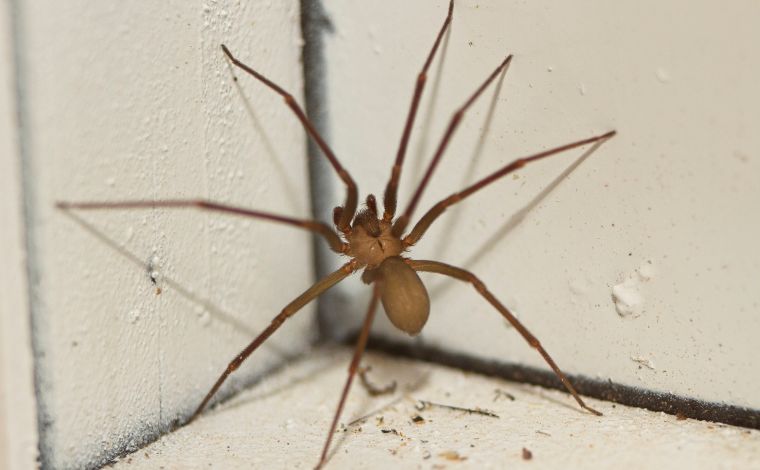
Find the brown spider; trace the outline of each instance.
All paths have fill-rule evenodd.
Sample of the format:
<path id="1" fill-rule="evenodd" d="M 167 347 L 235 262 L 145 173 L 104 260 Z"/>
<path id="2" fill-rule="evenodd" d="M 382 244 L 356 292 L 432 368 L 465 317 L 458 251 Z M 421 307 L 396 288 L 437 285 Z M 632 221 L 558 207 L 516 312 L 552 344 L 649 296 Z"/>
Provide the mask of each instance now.
<path id="1" fill-rule="evenodd" d="M 373 293 L 349 369 L 348 375 L 323 448 L 317 468 L 325 463 L 332 438 L 366 345 L 378 301 L 382 301 L 385 311 L 393 325 L 411 336 L 419 334 L 428 319 L 430 307 L 428 293 L 416 272 L 431 272 L 446 275 L 469 283 L 538 351 L 582 408 L 596 415 L 602 414 L 586 405 L 569 381 L 537 339 L 486 287 L 475 275 L 463 269 L 436 261 L 410 259 L 402 255 L 420 240 L 430 226 L 446 209 L 493 182 L 531 162 L 577 147 L 601 142 L 615 135 L 613 131 L 550 149 L 512 162 L 464 189 L 438 202 L 405 234 L 406 229 L 423 192 L 464 114 L 487 87 L 511 63 L 511 54 L 500 64 L 453 115 L 422 179 L 403 213 L 396 218 L 398 186 L 407 145 L 427 76 L 427 72 L 444 34 L 452 20 L 454 0 L 450 0 L 448 13 L 419 74 L 394 164 L 383 197 L 384 209 L 380 214 L 374 195 L 366 197 L 366 208 L 357 212 L 358 199 L 357 186 L 292 96 L 273 82 L 234 57 L 225 45 L 220 46 L 231 62 L 280 95 L 327 158 L 347 189 L 346 202 L 333 210 L 334 229 L 319 221 L 299 219 L 202 200 L 177 200 L 56 203 L 61 209 L 121 209 L 162 207 L 199 209 L 222 212 L 287 224 L 313 232 L 324 238 L 334 252 L 352 258 L 340 268 L 314 284 L 290 303 L 272 320 L 271 324 L 230 362 L 188 421 L 198 417 L 229 375 L 235 370 L 290 317 L 311 301 L 358 270 L 363 269 L 362 281 L 373 286 Z"/>

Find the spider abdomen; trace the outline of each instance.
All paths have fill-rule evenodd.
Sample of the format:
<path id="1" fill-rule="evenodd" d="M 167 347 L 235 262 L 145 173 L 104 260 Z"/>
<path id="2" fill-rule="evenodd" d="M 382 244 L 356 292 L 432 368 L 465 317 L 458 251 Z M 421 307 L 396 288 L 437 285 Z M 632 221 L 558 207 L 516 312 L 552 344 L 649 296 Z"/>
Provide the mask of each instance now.
<path id="1" fill-rule="evenodd" d="M 430 308 L 429 296 L 423 283 L 415 271 L 399 256 L 393 256 L 385 259 L 377 269 L 377 279 L 382 303 L 386 313 L 393 325 L 411 336 L 419 334 L 428 319 Z"/>

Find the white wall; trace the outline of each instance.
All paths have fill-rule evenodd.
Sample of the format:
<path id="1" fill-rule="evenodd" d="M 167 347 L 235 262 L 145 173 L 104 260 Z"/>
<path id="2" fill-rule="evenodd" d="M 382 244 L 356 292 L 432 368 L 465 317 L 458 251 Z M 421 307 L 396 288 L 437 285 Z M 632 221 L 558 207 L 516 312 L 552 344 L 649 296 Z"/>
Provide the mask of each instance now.
<path id="1" fill-rule="evenodd" d="M 239 92 L 219 46 L 223 41 L 243 60 L 260 69 L 299 97 L 302 93 L 301 44 L 298 1 L 243 6 L 238 2 L 140 4 L 44 1 L 21 5 L 18 47 L 24 73 L 21 100 L 25 121 L 25 196 L 31 203 L 28 220 L 33 268 L 32 305 L 43 463 L 55 468 L 80 468 L 149 439 L 192 411 L 231 358 L 253 338 L 284 305 L 313 281 L 309 235 L 287 227 L 195 211 L 157 210 L 65 213 L 54 209 L 55 201 L 185 198 L 200 197 L 301 217 L 308 217 L 303 132 L 280 98 L 240 72 Z M 271 340 L 234 378 L 244 382 L 303 350 L 312 338 L 313 318 L 309 307 Z M 158 275 L 157 286 L 151 280 L 149 262 Z"/>
<path id="2" fill-rule="evenodd" d="M 10 2 L 5 2 L 0 8 L 0 217 L 2 221 L 0 227 L 0 468 L 30 468 L 35 464 L 37 453 L 37 438 L 36 403 L 34 397 L 33 365 L 31 341 L 31 327 L 28 314 L 28 290 L 24 252 L 24 225 L 21 183 L 16 111 L 14 95 L 15 79 L 12 21 L 13 16 Z"/>
<path id="3" fill-rule="evenodd" d="M 442 70 L 435 61 L 402 181 L 402 206 L 451 113 L 508 52 L 516 56 L 495 102 L 491 88 L 461 126 L 417 212 L 515 157 L 615 128 L 621 133 L 576 167 L 582 150 L 527 168 L 448 211 L 411 254 L 415 257 L 437 259 L 473 269 L 533 330 L 566 371 L 711 400 L 759 408 L 754 341 L 759 325 L 757 218 L 760 139 L 752 126 L 759 121 L 756 87 L 760 74 L 755 58 L 757 3 L 749 1 L 716 6 L 686 2 L 576 2 L 572 4 L 458 1 Z M 175 417 L 189 413 L 232 356 L 311 280 L 309 237 L 289 228 L 188 211 L 62 212 L 53 210 L 55 200 L 158 199 L 168 197 L 204 197 L 299 216 L 308 215 L 302 130 L 278 97 L 240 73 L 241 96 L 218 47 L 223 40 L 238 56 L 301 96 L 299 4 L 278 2 L 244 7 L 232 2 L 138 6 L 106 3 L 38 2 L 21 6 L 16 47 L 22 60 L 25 182 L 31 242 L 33 324 L 45 463 L 63 468 L 91 464 L 166 430 Z M 381 195 L 394 155 L 415 77 L 445 14 L 445 2 L 352 2 L 332 0 L 326 6 L 335 30 L 327 51 L 331 144 L 364 191 Z M 469 286 L 425 276 L 433 297 L 433 311 L 423 341 L 472 355 L 545 367 L 539 358 Z M 274 337 L 236 377 L 251 378 L 305 347 L 312 334 L 311 308 Z M 6 326 L 28 312 L 13 311 L 4 304 L 2 337 L 24 344 L 23 332 Z M 642 301 L 631 315 L 621 316 L 613 299 L 613 287 Z M 3 350 L 2 377 L 30 371 Z M 162 294 L 158 295 L 145 265 L 156 257 Z M 480 133 L 492 102 L 496 109 L 478 155 Z M 351 311 L 358 324 L 366 306 L 359 295 Z M 2 212 L 18 218 L 20 198 Z M 343 200 L 342 186 L 334 183 L 336 205 Z M 15 305 L 23 309 L 24 293 L 16 294 Z M 353 295 L 359 286 L 355 279 L 345 289 Z M 380 330 L 393 335 L 383 318 Z"/>
<path id="4" fill-rule="evenodd" d="M 750 0 L 713 4 L 706 2 L 533 2 L 457 0 L 442 72 L 435 61 L 402 179 L 402 201 L 406 201 L 453 111 L 509 52 L 515 54 L 478 155 L 474 156 L 494 94 L 492 87 L 466 116 L 416 213 L 517 157 L 617 128 L 620 134 L 576 167 L 583 149 L 523 169 L 450 210 L 411 253 L 411 257 L 436 259 L 471 269 L 531 328 L 565 371 L 702 399 L 758 408 L 757 334 L 760 330 L 758 272 L 760 265 L 758 208 L 760 201 L 760 147 L 758 93 L 760 70 L 757 59 L 759 4 Z M 336 33 L 327 44 L 333 146 L 364 191 L 381 195 L 394 157 L 415 78 L 445 15 L 447 1 L 327 2 Z M 431 317 L 422 341 L 479 357 L 545 367 L 542 360 L 497 313 L 467 285 L 424 275 L 433 297 Z M 353 306 L 357 320 L 367 307 L 362 299 Z M 383 334 L 396 335 L 384 319 Z M 613 296 L 636 304 L 626 307 Z M 529 208 L 547 187 L 548 193 Z"/>

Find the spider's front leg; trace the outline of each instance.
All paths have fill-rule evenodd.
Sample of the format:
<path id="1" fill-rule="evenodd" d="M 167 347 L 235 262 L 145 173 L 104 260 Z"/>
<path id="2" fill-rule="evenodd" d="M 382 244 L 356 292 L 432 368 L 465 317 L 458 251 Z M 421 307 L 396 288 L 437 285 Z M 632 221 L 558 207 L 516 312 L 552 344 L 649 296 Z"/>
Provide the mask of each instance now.
<path id="1" fill-rule="evenodd" d="M 224 53 L 234 65 L 249 74 L 282 97 L 286 104 L 301 123 L 304 129 L 317 145 L 328 160 L 336 173 L 346 186 L 346 199 L 338 226 L 339 230 L 344 233 L 350 229 L 350 224 L 355 214 L 358 203 L 358 191 L 357 186 L 350 174 L 340 163 L 330 147 L 292 95 L 281 87 L 234 56 L 223 43 L 221 47 Z"/>
<path id="2" fill-rule="evenodd" d="M 188 423 L 197 418 L 230 374 L 234 371 L 290 317 L 311 301 L 347 277 L 357 269 L 354 261 L 350 261 L 334 272 L 323 278 L 308 289 L 285 307 L 272 321 L 270 325 L 231 361 L 214 384 L 188 421 Z"/>

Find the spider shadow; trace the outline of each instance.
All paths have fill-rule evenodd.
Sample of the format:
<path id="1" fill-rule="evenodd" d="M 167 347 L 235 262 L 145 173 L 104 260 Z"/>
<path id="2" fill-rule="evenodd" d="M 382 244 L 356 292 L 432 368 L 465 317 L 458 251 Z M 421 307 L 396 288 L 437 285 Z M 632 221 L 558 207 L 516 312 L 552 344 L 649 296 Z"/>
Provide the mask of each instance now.
<path id="1" fill-rule="evenodd" d="M 574 401 L 570 403 L 557 397 L 552 396 L 551 392 L 557 392 L 554 390 L 547 390 L 540 386 L 521 383 L 515 384 L 524 394 L 533 396 L 541 400 L 580 414 L 594 416 L 590 413 L 577 405 Z M 563 393 L 563 396 L 567 397 L 571 397 L 571 395 Z"/>
<path id="2" fill-rule="evenodd" d="M 511 62 L 502 71 L 493 93 L 485 118 L 483 122 L 483 126 L 474 149 L 469 160 L 466 171 L 461 180 L 463 188 L 472 182 L 475 169 L 482 156 L 498 102 L 499 97 L 501 93 L 506 75 L 511 65 Z M 455 206 L 451 211 L 450 215 L 446 220 L 444 225 L 441 229 L 443 234 L 448 234 L 453 233 L 453 229 L 459 225 L 459 220 L 462 214 L 463 206 Z M 438 241 L 437 246 L 434 252 L 439 253 L 444 252 L 446 247 L 450 245 L 450 236 L 443 236 Z"/>
<path id="3" fill-rule="evenodd" d="M 401 383 L 399 390 L 394 393 L 394 397 L 380 406 L 369 411 L 369 405 L 378 399 L 368 393 L 364 393 L 364 398 L 354 414 L 360 416 L 351 420 L 345 425 L 345 429 L 332 445 L 327 457 L 327 461 L 333 458 L 348 437 L 351 428 L 363 423 L 369 418 L 390 408 L 407 399 L 413 399 L 412 394 L 418 391 L 428 384 L 431 373 L 429 369 L 422 372 L 418 371 L 425 364 L 405 363 L 402 374 L 398 374 L 399 368 L 391 365 L 377 369 L 377 371 L 386 372 L 377 375 L 374 379 L 385 384 L 391 380 Z M 388 373 L 392 368 L 394 371 L 392 376 Z"/>
<path id="4" fill-rule="evenodd" d="M 280 154 L 276 149 L 261 121 L 255 111 L 251 101 L 243 89 L 237 76 L 233 65 L 225 54 L 224 58 L 230 74 L 233 80 L 233 85 L 245 111 L 252 128 L 256 134 L 260 137 L 260 141 L 263 146 L 279 177 L 278 179 L 285 188 L 286 197 L 290 206 L 296 209 L 296 212 L 306 213 L 306 210 L 294 195 L 303 192 L 291 183 L 290 173 L 284 168 Z"/>
<path id="5" fill-rule="evenodd" d="M 424 158 L 428 151 L 428 147 L 430 138 L 430 130 L 436 111 L 436 107 L 439 101 L 438 97 L 443 74 L 443 70 L 448 52 L 450 38 L 453 25 L 450 25 L 444 35 L 434 74 L 430 93 L 424 114 L 420 120 L 420 128 L 415 147 L 415 155 L 412 159 L 412 164 L 408 176 L 417 182 L 421 177 Z"/>
<path id="6" fill-rule="evenodd" d="M 340 366 L 344 366 L 343 356 L 336 354 L 329 354 L 330 357 L 323 361 L 315 367 L 310 367 L 309 370 L 294 376 L 283 383 L 268 389 L 258 392 L 252 390 L 250 394 L 242 398 L 236 393 L 229 397 L 229 401 L 221 400 L 215 407 L 211 414 L 220 414 L 235 410 L 250 404 L 258 402 L 282 393 L 301 384 L 308 383 L 324 374 L 328 371 Z M 284 363 L 271 372 L 276 372 L 292 365 L 297 367 L 298 361 L 310 361 L 311 359 L 307 356 L 303 356 L 301 359 Z M 244 388 L 249 388 L 260 381 L 256 381 L 252 384 L 246 384 Z"/>
<path id="7" fill-rule="evenodd" d="M 208 299 L 200 296 L 192 292 L 177 281 L 163 274 L 161 282 L 189 301 L 200 306 L 219 322 L 230 326 L 243 335 L 253 338 L 258 332 L 240 320 L 233 314 L 222 309 Z M 150 264 L 140 259 L 140 258 L 70 209 L 59 209 L 64 215 L 72 220 L 93 237 L 133 264 L 141 268 L 143 272 L 148 272 L 152 269 Z M 266 343 L 261 346 L 266 348 L 284 360 L 290 359 L 292 354 L 272 344 Z"/>
<path id="8" fill-rule="evenodd" d="M 571 174 L 605 142 L 597 141 L 525 205 L 517 211 L 482 244 L 480 248 L 459 265 L 464 269 L 469 270 L 494 248 L 501 241 L 523 222 L 531 212 L 553 192 Z M 430 295 L 432 296 L 450 287 L 455 280 L 448 278 L 443 278 L 438 284 L 430 289 Z M 448 231 L 441 237 L 446 239 L 442 246 L 448 246 L 452 232 Z"/>

